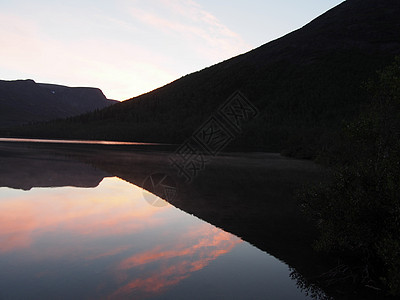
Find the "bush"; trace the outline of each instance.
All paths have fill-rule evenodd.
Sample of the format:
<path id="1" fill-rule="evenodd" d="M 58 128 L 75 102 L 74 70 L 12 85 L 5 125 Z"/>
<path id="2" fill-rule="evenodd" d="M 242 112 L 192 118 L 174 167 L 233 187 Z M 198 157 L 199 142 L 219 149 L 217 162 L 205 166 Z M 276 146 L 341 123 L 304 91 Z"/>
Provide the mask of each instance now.
<path id="1" fill-rule="evenodd" d="M 315 221 L 320 230 L 321 235 L 315 246 L 319 250 L 340 258 L 348 271 L 343 276 L 343 280 L 349 279 L 364 286 L 383 289 L 394 295 L 400 295 L 400 59 L 396 59 L 395 63 L 380 73 L 376 83 L 370 83 L 366 86 L 372 97 L 370 105 L 358 119 L 344 128 L 336 149 L 328 160 L 333 163 L 333 180 L 327 185 L 322 185 L 309 189 L 301 195 L 301 205 L 305 213 Z"/>

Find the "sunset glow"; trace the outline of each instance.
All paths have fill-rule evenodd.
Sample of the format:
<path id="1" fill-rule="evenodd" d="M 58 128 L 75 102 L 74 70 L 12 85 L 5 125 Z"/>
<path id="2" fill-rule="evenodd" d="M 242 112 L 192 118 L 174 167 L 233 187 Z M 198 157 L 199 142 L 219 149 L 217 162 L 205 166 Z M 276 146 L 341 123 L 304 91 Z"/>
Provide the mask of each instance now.
<path id="1" fill-rule="evenodd" d="M 31 79 L 35 81 L 73 86 L 91 86 L 101 88 L 108 98 L 123 100 L 149 91 L 187 74 L 204 68 L 247 51 L 300 27 L 318 15 L 341 2 L 337 0 L 325 1 L 312 0 L 300 2 L 292 0 L 280 1 L 240 1 L 176 0 L 155 0 L 147 1 L 129 0 L 107 1 L 70 1 L 66 2 L 41 0 L 37 1 L 18 0 L 0 2 L 0 80 Z"/>

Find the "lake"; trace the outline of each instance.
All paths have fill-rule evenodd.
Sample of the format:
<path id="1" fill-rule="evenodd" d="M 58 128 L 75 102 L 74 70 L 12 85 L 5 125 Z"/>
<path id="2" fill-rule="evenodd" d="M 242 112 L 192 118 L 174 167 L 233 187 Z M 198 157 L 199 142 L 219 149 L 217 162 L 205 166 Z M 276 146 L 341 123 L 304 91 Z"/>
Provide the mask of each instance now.
<path id="1" fill-rule="evenodd" d="M 281 160 L 275 155 L 256 154 L 249 162 L 240 155 L 226 155 L 207 167 L 219 179 L 219 188 L 215 187 L 215 179 L 206 172 L 193 184 L 175 182 L 179 196 L 170 203 L 142 188 L 149 174 L 167 173 L 166 152 L 152 153 L 137 149 L 76 146 L 62 144 L 58 146 L 33 143 L 18 143 L 2 142 L 0 148 L 0 299 L 311 299 L 291 275 L 293 268 L 283 261 L 291 261 L 291 249 L 285 251 L 285 238 L 292 239 L 293 232 L 273 238 L 274 230 L 257 240 L 255 236 L 261 235 L 250 226 L 262 226 L 265 232 L 270 221 L 261 221 L 239 202 L 246 202 L 242 194 L 227 190 L 226 185 L 235 184 L 230 177 L 216 172 L 229 166 L 229 173 L 234 169 L 246 167 L 254 172 L 265 170 L 265 163 L 282 184 L 282 173 L 276 171 L 277 164 L 283 169 L 291 170 L 291 165 L 307 174 L 319 172 L 314 165 L 294 160 Z M 244 184 L 247 197 L 254 197 L 254 189 L 258 189 L 257 180 L 253 178 L 252 184 Z M 266 252 L 263 245 L 270 241 L 272 252 L 283 253 L 279 259 Z M 289 248 L 297 247 L 297 252 L 304 251 L 295 239 Z M 255 224 L 251 225 L 237 211 L 254 219 Z M 199 216 L 236 234 L 230 233 L 203 220 Z M 263 251 L 244 240 L 248 238 L 255 245 L 259 244 Z M 224 196 L 230 201 L 215 201 Z M 259 204 L 257 210 L 263 209 L 264 204 Z M 213 205 L 209 201 L 223 203 Z M 258 196 L 266 191 L 257 191 Z"/>

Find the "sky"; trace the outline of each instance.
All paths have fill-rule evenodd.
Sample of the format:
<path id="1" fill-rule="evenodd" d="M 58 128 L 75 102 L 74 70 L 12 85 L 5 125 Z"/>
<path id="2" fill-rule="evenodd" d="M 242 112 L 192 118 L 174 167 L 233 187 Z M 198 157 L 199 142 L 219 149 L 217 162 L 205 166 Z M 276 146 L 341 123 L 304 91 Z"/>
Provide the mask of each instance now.
<path id="1" fill-rule="evenodd" d="M 277 1 L 261 0 L 76 0 L 0 0 L 0 80 L 32 79 L 37 82 L 59 84 L 70 86 L 87 86 L 100 88 L 108 99 L 124 100 L 145 93 L 190 73 L 197 71 L 255 48 L 303 26 L 319 15 L 342 2 L 342 0 L 283 0 Z"/>

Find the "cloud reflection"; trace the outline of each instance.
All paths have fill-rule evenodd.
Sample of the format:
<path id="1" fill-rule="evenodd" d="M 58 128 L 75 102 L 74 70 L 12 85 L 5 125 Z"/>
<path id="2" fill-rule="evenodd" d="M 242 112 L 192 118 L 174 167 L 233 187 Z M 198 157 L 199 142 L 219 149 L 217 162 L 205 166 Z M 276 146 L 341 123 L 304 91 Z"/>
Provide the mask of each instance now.
<path id="1" fill-rule="evenodd" d="M 66 187 L 54 189 L 46 189 L 35 188 L 28 192 L 16 191 L 4 197 L 0 197 L 0 253 L 4 252 L 13 251 L 31 246 L 35 239 L 49 232 L 58 232 L 59 234 L 72 233 L 76 236 L 91 236 L 89 238 L 129 234 L 158 226 L 164 222 L 163 217 L 158 217 L 166 208 L 155 208 L 148 205 L 141 197 L 141 191 L 138 187 L 133 193 L 132 186 L 118 179 L 105 178 L 97 189 L 90 189 Z"/>
<path id="2" fill-rule="evenodd" d="M 0 188 L 0 261 L 6 262 L 9 255 L 13 257 L 13 264 L 19 265 L 14 274 L 9 274 L 10 278 L 19 278 L 18 270 L 24 269 L 28 276 L 35 280 L 47 281 L 53 278 L 63 278 L 72 274 L 78 280 L 86 281 L 91 276 L 102 276 L 93 282 L 96 286 L 97 298 L 102 298 L 108 294 L 110 298 L 133 297 L 138 298 L 160 293 L 187 278 L 193 273 L 204 268 L 220 256 L 231 251 L 241 240 L 234 236 L 181 211 L 171 206 L 155 207 L 148 204 L 142 197 L 142 189 L 116 178 L 105 178 L 97 188 L 89 189 L 71 187 L 55 188 L 35 188 L 28 192 L 19 190 Z M 39 270 L 32 269 L 31 274 L 29 265 L 40 264 Z"/>
<path id="3" fill-rule="evenodd" d="M 166 288 L 176 284 L 190 276 L 191 273 L 202 269 L 218 257 L 223 254 L 230 252 L 242 240 L 230 234 L 208 224 L 204 224 L 195 230 L 182 237 L 178 244 L 159 245 L 152 249 L 142 253 L 138 253 L 122 261 L 117 269 L 126 271 L 137 267 L 141 267 L 141 272 L 145 273 L 144 277 L 136 278 L 125 284 L 112 295 L 112 298 L 131 296 L 140 297 L 147 294 L 160 293 Z M 162 267 L 154 270 L 150 266 L 156 263 Z M 150 267 L 151 271 L 147 273 L 145 269 Z"/>

